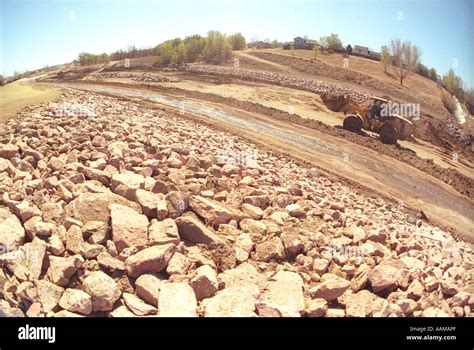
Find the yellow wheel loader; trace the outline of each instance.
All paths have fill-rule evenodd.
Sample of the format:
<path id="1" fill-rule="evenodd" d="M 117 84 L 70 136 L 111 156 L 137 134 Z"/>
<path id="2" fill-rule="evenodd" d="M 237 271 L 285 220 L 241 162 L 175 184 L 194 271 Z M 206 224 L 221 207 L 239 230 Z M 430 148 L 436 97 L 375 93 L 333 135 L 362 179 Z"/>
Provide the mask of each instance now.
<path id="1" fill-rule="evenodd" d="M 378 133 L 382 142 L 386 144 L 394 144 L 399 140 L 404 140 L 413 138 L 414 125 L 411 121 L 394 113 L 390 113 L 389 100 L 377 97 L 372 97 L 370 105 L 367 108 L 356 103 L 344 95 L 339 95 L 323 94 L 321 97 L 326 106 L 331 110 L 338 112 L 342 112 L 347 115 L 343 122 L 344 129 L 357 133 L 359 133 L 362 129 Z"/>

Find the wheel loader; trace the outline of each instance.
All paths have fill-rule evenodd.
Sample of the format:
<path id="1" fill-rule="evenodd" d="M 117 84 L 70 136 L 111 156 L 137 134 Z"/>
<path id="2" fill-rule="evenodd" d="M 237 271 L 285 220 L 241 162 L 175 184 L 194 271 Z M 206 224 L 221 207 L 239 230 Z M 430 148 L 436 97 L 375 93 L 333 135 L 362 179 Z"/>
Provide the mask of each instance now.
<path id="1" fill-rule="evenodd" d="M 409 120 L 396 114 L 383 112 L 389 110 L 384 108 L 384 104 L 390 103 L 388 99 L 377 97 L 372 97 L 369 107 L 365 107 L 353 101 L 345 95 L 341 95 L 323 94 L 321 97 L 326 106 L 331 110 L 338 112 L 343 112 L 346 116 L 343 122 L 344 129 L 357 133 L 359 133 L 362 129 L 378 133 L 382 142 L 386 144 L 394 144 L 399 140 L 403 140 L 412 139 L 414 124 Z"/>

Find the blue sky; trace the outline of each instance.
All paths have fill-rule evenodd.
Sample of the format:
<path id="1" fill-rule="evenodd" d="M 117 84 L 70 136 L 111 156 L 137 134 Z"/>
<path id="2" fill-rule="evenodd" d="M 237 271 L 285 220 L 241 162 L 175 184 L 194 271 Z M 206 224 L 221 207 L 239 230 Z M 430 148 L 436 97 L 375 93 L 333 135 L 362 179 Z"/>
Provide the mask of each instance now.
<path id="1" fill-rule="evenodd" d="M 6 76 L 18 71 L 73 61 L 81 51 L 97 53 L 114 51 L 132 44 L 138 47 L 151 47 L 166 39 L 198 33 L 204 35 L 210 30 L 218 30 L 225 33 L 242 32 L 247 39 L 254 37 L 290 41 L 293 37 L 306 35 L 310 38 L 318 39 L 331 33 L 337 33 L 345 44 L 361 44 L 378 51 L 380 47 L 396 37 L 408 40 L 422 48 L 422 62 L 429 67 L 435 67 L 442 75 L 451 68 L 462 77 L 466 87 L 474 87 L 474 0 L 420 0 L 416 1 L 400 0 L 338 0 L 334 1 L 324 0 L 177 0 L 173 1 L 145 0 L 82 0 L 48 0 L 24 1 L 0 0 L 1 21 L 0 52 L 0 72 Z"/>

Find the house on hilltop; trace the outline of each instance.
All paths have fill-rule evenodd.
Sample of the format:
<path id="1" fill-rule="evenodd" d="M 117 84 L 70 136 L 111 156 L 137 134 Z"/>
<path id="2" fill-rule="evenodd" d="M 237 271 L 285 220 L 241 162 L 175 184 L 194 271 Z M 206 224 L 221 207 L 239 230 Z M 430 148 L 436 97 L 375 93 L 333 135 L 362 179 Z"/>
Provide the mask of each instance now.
<path id="1" fill-rule="evenodd" d="M 294 49 L 301 49 L 312 50 L 317 44 L 317 40 L 305 39 L 301 37 L 295 37 L 294 40 L 294 44 L 293 42 Z"/>
<path id="2" fill-rule="evenodd" d="M 382 55 L 378 52 L 372 51 L 367 47 L 362 46 L 358 45 L 355 45 L 353 50 L 352 50 L 351 54 L 358 56 L 360 56 L 375 60 L 380 61 Z"/>
<path id="3" fill-rule="evenodd" d="M 364 56 L 368 56 L 369 51 L 368 47 L 361 46 L 359 45 L 355 45 L 353 50 L 352 53 L 354 54 L 358 54 Z"/>

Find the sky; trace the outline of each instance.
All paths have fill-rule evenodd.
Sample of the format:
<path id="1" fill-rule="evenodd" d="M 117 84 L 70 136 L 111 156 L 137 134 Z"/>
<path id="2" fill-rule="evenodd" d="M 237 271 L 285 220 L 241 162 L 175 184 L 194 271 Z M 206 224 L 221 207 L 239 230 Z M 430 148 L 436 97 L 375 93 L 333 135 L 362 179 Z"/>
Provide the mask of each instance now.
<path id="1" fill-rule="evenodd" d="M 164 40 L 195 34 L 205 35 L 209 30 L 217 30 L 229 34 L 240 31 L 248 40 L 252 38 L 291 41 L 296 36 L 307 36 L 313 40 L 332 33 L 337 33 L 345 45 L 363 45 L 379 52 L 382 45 L 389 45 L 390 39 L 397 38 L 410 41 L 422 49 L 422 63 L 437 70 L 439 74 L 445 74 L 451 67 L 462 79 L 466 88 L 474 87 L 474 0 L 262 0 L 94 0 L 0 0 L 0 74 L 11 75 L 15 71 L 33 70 L 44 66 L 70 62 L 76 58 L 80 52 L 108 53 L 134 45 L 138 47 L 153 47 Z"/>

